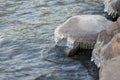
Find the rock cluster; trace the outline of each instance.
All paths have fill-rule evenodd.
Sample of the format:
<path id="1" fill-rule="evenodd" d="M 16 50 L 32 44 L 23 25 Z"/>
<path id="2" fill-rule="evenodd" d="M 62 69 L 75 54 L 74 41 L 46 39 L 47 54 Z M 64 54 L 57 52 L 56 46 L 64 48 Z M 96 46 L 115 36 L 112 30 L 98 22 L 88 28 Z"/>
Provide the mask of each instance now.
<path id="1" fill-rule="evenodd" d="M 95 61 L 93 62 L 98 66 L 96 67 L 100 67 L 99 76 L 100 80 L 120 80 L 120 55 L 120 17 L 120 0 L 103 0 L 105 6 L 104 11 L 108 13 L 108 15 L 112 16 L 115 21 L 117 17 L 118 18 L 116 22 L 112 22 L 101 16 L 97 15 L 85 15 L 75 16 L 71 18 L 70 18 L 64 23 L 58 27 L 57 28 L 55 31 L 55 42 L 57 46 L 62 47 L 63 50 L 66 55 L 74 55 L 76 51 L 80 48 L 81 49 L 93 49 L 92 54 L 91 61 Z"/>
<path id="2" fill-rule="evenodd" d="M 99 75 L 100 79 L 101 80 L 119 80 L 120 78 L 120 72 L 119 74 L 120 68 L 120 32 L 120 18 L 118 18 L 116 22 L 112 22 L 101 16 L 97 15 L 81 15 L 79 16 L 75 16 L 71 18 L 70 18 L 64 23 L 56 28 L 54 35 L 55 35 L 55 41 L 56 45 L 63 48 L 63 50 L 66 54 L 67 55 L 71 55 L 75 54 L 75 53 L 79 48 L 86 49 L 93 49 L 91 60 L 98 66 L 96 67 L 100 67 Z"/>

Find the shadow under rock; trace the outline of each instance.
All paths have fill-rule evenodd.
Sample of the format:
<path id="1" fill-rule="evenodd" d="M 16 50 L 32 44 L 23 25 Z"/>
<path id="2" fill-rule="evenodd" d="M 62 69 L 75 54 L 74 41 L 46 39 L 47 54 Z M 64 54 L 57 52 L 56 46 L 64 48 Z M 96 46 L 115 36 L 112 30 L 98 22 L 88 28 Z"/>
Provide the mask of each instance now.
<path id="1" fill-rule="evenodd" d="M 75 55 L 67 58 L 69 58 L 73 59 L 74 61 L 80 61 L 80 64 L 85 67 L 87 70 L 89 75 L 91 75 L 91 77 L 93 77 L 94 80 L 99 80 L 98 71 L 100 70 L 96 66 L 93 62 L 91 62 L 91 53 L 92 53 L 92 50 L 81 49 L 77 51 Z M 45 78 L 45 76 L 41 76 L 35 79 L 35 80 L 57 80 L 53 78 L 50 78 L 48 79 L 48 78 Z M 61 55 L 63 55 L 63 56 L 59 56 L 59 57 L 63 57 L 64 56 L 65 57 L 66 56 L 57 52 L 56 55 L 57 55 L 57 53 Z M 59 50 L 56 50 L 59 51 Z M 58 56 L 57 56 L 58 57 Z M 66 57 L 67 57 L 67 56 Z M 58 79 L 59 80 L 59 79 Z"/>
<path id="2" fill-rule="evenodd" d="M 75 55 L 71 57 L 72 59 L 80 61 L 80 62 L 88 71 L 89 75 L 91 75 L 94 79 L 95 80 L 99 80 L 99 75 L 98 72 L 99 74 L 99 69 L 97 67 L 94 63 L 95 62 L 91 62 L 91 58 L 92 54 L 91 55 L 92 51 L 92 48 L 91 50 L 85 49 L 79 49 L 76 54 L 77 55 Z"/>
<path id="3" fill-rule="evenodd" d="M 110 16 L 112 15 L 107 15 L 109 14 L 105 12 L 104 16 L 109 20 L 112 21 L 116 21 L 117 20 L 119 16 L 117 15 L 114 17 Z"/>

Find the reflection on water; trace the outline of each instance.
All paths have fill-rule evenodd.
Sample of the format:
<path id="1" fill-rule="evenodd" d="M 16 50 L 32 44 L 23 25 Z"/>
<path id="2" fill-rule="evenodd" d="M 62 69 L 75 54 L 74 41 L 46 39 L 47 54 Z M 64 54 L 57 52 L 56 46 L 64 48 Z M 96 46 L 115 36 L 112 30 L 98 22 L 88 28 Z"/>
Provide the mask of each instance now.
<path id="1" fill-rule="evenodd" d="M 91 0 L 0 0 L 0 80 L 95 80 L 97 75 L 93 65 L 89 60 L 76 60 L 76 58 L 72 58 L 64 56 L 60 50 L 54 48 L 54 35 L 53 37 L 54 30 L 58 25 L 62 23 L 70 17 L 75 15 L 86 14 L 99 14 L 104 15 L 103 11 L 103 7 L 102 3 L 94 2 Z M 81 58 L 83 57 L 77 56 L 77 58 Z"/>

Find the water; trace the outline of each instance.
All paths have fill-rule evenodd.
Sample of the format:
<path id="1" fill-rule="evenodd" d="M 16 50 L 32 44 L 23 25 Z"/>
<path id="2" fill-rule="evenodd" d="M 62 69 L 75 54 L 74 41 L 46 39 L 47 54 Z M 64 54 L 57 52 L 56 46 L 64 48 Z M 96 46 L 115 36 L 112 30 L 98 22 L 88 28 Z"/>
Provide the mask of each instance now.
<path id="1" fill-rule="evenodd" d="M 95 2 L 91 0 L 0 0 L 0 80 L 96 80 L 97 78 L 97 71 L 94 65 L 88 59 L 83 56 L 79 55 L 72 58 L 73 57 L 67 57 L 64 55 L 62 53 L 59 49 L 54 48 L 54 31 L 57 26 L 62 23 L 70 17 L 75 15 L 86 14 L 97 14 L 104 15 L 103 10 L 103 4 L 100 2 Z M 84 52 L 87 53 L 89 52 Z M 83 59 L 80 58 L 85 58 Z"/>

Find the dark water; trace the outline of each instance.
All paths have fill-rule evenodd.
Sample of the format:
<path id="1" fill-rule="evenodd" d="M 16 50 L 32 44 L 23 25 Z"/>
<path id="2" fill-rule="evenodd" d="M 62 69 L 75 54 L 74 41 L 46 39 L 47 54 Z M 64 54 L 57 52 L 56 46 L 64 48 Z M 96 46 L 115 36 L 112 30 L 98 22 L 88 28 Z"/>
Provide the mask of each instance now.
<path id="1" fill-rule="evenodd" d="M 84 55 L 83 56 L 79 55 L 72 57 L 68 57 L 64 56 L 60 50 L 54 48 L 54 31 L 57 26 L 62 23 L 70 17 L 75 15 L 86 14 L 97 14 L 104 15 L 103 10 L 103 4 L 99 2 L 95 2 L 91 0 L 0 0 L 0 80 L 97 80 L 97 71 L 94 65 L 89 61 L 89 57 Z M 89 53 L 89 51 L 87 52 L 83 52 L 85 53 Z"/>

